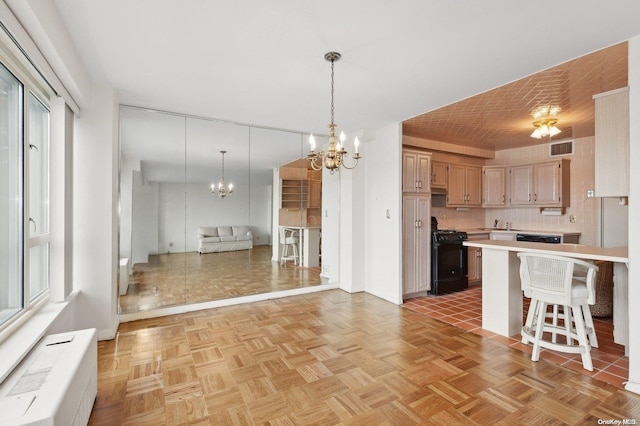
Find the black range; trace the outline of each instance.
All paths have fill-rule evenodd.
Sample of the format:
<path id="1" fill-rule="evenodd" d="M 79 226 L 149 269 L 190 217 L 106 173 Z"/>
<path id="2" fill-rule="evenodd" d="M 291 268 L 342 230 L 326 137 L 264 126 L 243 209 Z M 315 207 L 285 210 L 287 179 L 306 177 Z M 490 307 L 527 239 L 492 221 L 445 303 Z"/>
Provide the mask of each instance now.
<path id="1" fill-rule="evenodd" d="M 443 229 L 441 230 L 437 228 L 437 219 L 433 216 L 431 219 L 432 228 L 431 235 L 431 288 L 430 293 L 436 295 L 458 291 L 468 288 L 468 279 L 467 275 L 468 269 L 467 259 L 468 248 L 463 245 L 463 241 L 467 240 L 467 232 Z"/>

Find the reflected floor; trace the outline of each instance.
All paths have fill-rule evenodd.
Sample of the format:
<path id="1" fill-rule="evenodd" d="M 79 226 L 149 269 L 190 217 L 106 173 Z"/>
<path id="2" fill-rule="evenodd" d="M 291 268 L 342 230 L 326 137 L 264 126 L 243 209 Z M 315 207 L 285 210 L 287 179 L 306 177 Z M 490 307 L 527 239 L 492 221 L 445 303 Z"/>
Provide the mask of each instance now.
<path id="1" fill-rule="evenodd" d="M 135 265 L 133 273 L 130 277 L 127 294 L 119 297 L 121 313 L 131 313 L 178 305 L 190 304 L 320 285 L 320 268 L 307 268 L 296 266 L 289 262 L 283 266 L 271 260 L 272 250 L 271 246 L 257 246 L 250 250 L 246 250 L 218 253 L 199 254 L 195 252 L 166 254 L 149 256 L 149 263 Z"/>

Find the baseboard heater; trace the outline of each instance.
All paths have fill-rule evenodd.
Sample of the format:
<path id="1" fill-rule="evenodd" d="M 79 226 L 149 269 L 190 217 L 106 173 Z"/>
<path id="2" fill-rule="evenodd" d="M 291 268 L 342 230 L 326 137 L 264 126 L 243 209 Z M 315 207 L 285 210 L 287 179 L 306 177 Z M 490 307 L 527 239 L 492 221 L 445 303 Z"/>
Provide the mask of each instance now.
<path id="1" fill-rule="evenodd" d="M 0 386 L 0 423 L 12 425 L 87 425 L 97 393 L 97 334 L 95 328 L 65 333 L 45 336 Z"/>

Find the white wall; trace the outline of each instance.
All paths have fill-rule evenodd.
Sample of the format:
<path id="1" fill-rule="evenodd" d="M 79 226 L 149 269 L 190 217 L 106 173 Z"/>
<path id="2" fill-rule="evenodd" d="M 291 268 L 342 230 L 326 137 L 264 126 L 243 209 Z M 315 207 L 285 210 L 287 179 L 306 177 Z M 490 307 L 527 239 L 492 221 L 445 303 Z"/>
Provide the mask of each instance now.
<path id="1" fill-rule="evenodd" d="M 131 244 L 131 267 L 139 263 L 148 263 L 148 255 L 158 253 L 159 187 L 158 183 L 149 183 L 143 181 L 142 173 L 138 171 L 132 171 L 132 206 L 131 215 L 132 219 Z"/>
<path id="2" fill-rule="evenodd" d="M 78 325 L 82 328 L 97 328 L 99 339 L 113 338 L 118 327 L 117 302 L 117 169 L 118 165 L 117 140 L 118 111 L 117 99 L 113 90 L 94 86 L 88 104 L 83 109 L 81 117 L 77 117 L 74 124 L 75 143 L 74 148 L 74 184 L 73 201 L 74 233 L 73 250 L 74 257 L 73 270 L 74 288 L 81 291 L 77 301 Z"/>
<path id="3" fill-rule="evenodd" d="M 341 254 L 340 236 L 342 232 L 350 233 L 349 225 L 345 223 L 345 230 L 341 229 L 341 207 L 340 203 L 342 186 L 341 182 L 342 176 L 341 172 L 336 172 L 332 175 L 326 168 L 323 169 L 322 186 L 322 236 L 321 247 L 322 257 L 321 261 L 322 265 L 321 276 L 326 279 L 329 284 L 339 284 L 341 279 L 340 272 Z"/>
<path id="4" fill-rule="evenodd" d="M 351 293 L 365 291 L 365 261 L 364 256 L 366 244 L 365 221 L 365 165 L 367 153 L 363 145 L 361 153 L 365 159 L 354 170 L 341 170 L 340 189 L 340 228 L 339 232 L 340 250 L 339 264 L 340 268 L 340 288 Z M 348 165 L 352 165 L 352 159 L 347 157 L 346 161 Z"/>
<path id="5" fill-rule="evenodd" d="M 197 230 L 199 226 L 220 226 L 249 225 L 254 235 L 254 245 L 269 244 L 271 240 L 271 186 L 235 186 L 234 193 L 230 198 L 220 199 L 212 196 L 208 184 L 194 184 L 162 183 L 158 184 L 159 192 L 156 209 L 158 216 L 155 232 L 158 241 L 156 251 L 150 254 L 173 252 L 190 252 L 197 251 L 198 245 L 198 237 Z"/>
<path id="6" fill-rule="evenodd" d="M 636 36 L 629 41 L 629 82 L 630 90 L 629 94 L 630 104 L 630 177 L 629 212 L 636 212 L 640 211 L 640 156 L 640 120 L 636 119 L 640 116 L 640 36 Z M 640 394 L 640 308 L 640 286 L 636 285 L 640 282 L 640 270 L 637 263 L 630 262 L 628 270 L 629 322 L 629 381 L 626 388 Z M 640 221 L 629 220 L 629 259 L 636 259 L 640 258 Z"/>
<path id="7" fill-rule="evenodd" d="M 119 243 L 120 249 L 120 257 L 125 258 L 131 258 L 132 244 L 132 218 L 133 196 L 133 171 L 140 171 L 140 161 L 132 161 L 124 160 L 120 155 L 120 181 L 119 200 L 120 212 L 119 233 L 120 239 Z"/>
<path id="8" fill-rule="evenodd" d="M 366 169 L 364 212 L 366 243 L 365 257 L 366 267 L 366 291 L 396 304 L 402 304 L 401 278 L 402 274 L 402 249 L 401 245 L 402 223 L 402 197 L 401 188 L 402 152 L 401 123 L 395 123 L 376 131 L 376 138 L 367 144 L 367 158 L 363 162 Z"/>
<path id="9" fill-rule="evenodd" d="M 272 222 L 272 210 L 273 212 L 272 200 L 273 186 L 269 185 L 258 186 L 253 184 L 250 189 L 250 213 L 249 224 L 251 227 L 254 238 L 253 245 L 271 245 L 273 240 L 271 228 Z"/>

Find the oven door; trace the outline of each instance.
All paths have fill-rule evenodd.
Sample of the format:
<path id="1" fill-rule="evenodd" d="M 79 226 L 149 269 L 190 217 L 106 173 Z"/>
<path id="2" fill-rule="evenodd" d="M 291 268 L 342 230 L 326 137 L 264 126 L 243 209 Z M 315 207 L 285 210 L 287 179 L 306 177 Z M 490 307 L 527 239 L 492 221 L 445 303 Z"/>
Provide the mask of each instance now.
<path id="1" fill-rule="evenodd" d="M 444 242 L 435 243 L 433 249 L 432 270 L 433 268 L 433 279 L 438 281 L 455 280 L 460 279 L 466 276 L 468 271 L 468 248 L 459 241 L 453 242 Z"/>

